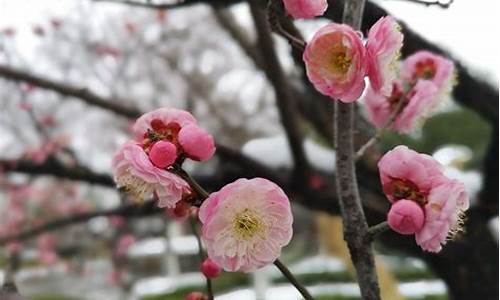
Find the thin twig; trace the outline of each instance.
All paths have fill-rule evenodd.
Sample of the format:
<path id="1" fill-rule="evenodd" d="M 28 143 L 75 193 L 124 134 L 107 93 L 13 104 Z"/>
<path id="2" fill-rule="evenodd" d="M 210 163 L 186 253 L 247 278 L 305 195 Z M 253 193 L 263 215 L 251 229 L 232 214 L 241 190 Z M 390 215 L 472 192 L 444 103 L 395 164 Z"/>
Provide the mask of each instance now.
<path id="1" fill-rule="evenodd" d="M 305 287 L 301 284 L 298 281 L 295 277 L 285 265 L 278 259 L 274 261 L 274 264 L 288 280 L 301 294 L 306 300 L 309 300 L 314 299 Z"/>
<path id="2" fill-rule="evenodd" d="M 373 241 L 376 236 L 380 234 L 389 230 L 391 230 L 387 221 L 385 221 L 378 224 L 372 226 L 368 228 L 367 238 L 370 242 Z"/>
<path id="3" fill-rule="evenodd" d="M 280 1 L 270 0 L 268 4 L 268 21 L 272 30 L 286 39 L 291 45 L 295 47 L 301 51 L 304 51 L 306 46 L 306 42 L 300 38 L 293 35 L 283 28 L 279 20 L 280 16 L 283 12 L 282 2 Z"/>
<path id="4" fill-rule="evenodd" d="M 445 9 L 450 7 L 450 5 L 455 1 L 453 0 L 449 0 L 448 2 L 444 2 L 437 0 L 433 1 L 417 0 L 398 0 L 400 1 L 404 1 L 413 3 L 420 4 L 428 6 L 437 6 Z"/>
<path id="5" fill-rule="evenodd" d="M 196 238 L 198 247 L 198 253 L 200 261 L 200 266 L 204 261 L 205 257 L 204 255 L 203 248 L 200 236 L 196 228 L 196 224 L 194 219 L 190 217 L 190 224 L 192 231 Z M 212 283 L 210 278 L 206 277 L 207 295 L 208 293 L 209 300 L 210 300 L 214 299 L 213 292 Z"/>
<path id="6" fill-rule="evenodd" d="M 131 6 L 147 8 L 154 9 L 169 9 L 176 8 L 192 4 L 188 1 L 180 1 L 173 3 L 154 3 L 141 1 L 121 0 L 92 0 L 95 2 L 107 2 L 127 5 Z"/>
<path id="7" fill-rule="evenodd" d="M 361 158 L 367 150 L 378 142 L 382 136 L 385 130 L 391 126 L 405 107 L 406 102 L 405 104 L 404 98 L 406 97 L 406 93 L 399 102 L 394 110 L 389 117 L 389 118 L 383 126 L 379 129 L 377 131 L 373 137 L 369 140 L 362 146 L 360 148 L 356 153 L 356 155 L 355 159 L 357 160 Z"/>

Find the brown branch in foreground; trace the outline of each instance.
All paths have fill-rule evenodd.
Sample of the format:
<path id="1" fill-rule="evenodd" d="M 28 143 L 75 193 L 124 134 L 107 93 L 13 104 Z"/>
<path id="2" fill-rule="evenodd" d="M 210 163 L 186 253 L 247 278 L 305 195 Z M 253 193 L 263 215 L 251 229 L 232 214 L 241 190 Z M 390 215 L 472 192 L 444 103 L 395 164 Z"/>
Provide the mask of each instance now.
<path id="1" fill-rule="evenodd" d="M 93 218 L 98 217 L 118 215 L 120 216 L 133 218 L 134 217 L 141 217 L 159 213 L 163 211 L 156 206 L 156 201 L 151 200 L 146 202 L 141 205 L 133 204 L 129 204 L 106 210 L 99 210 L 75 214 L 65 217 L 56 220 L 21 232 L 22 233 L 0 237 L 0 246 L 12 241 L 21 241 L 29 239 L 36 236 L 41 233 L 61 229 L 73 225 L 85 222 Z"/>
<path id="2" fill-rule="evenodd" d="M 121 100 L 113 100 L 102 97 L 84 88 L 78 87 L 37 76 L 25 71 L 20 70 L 4 65 L 0 65 L 0 77 L 2 77 L 9 80 L 29 83 L 41 88 L 55 91 L 63 95 L 79 98 L 85 103 L 111 111 L 117 114 L 131 118 L 136 118 L 140 115 L 140 111 L 118 104 Z"/>
<path id="3" fill-rule="evenodd" d="M 350 103 L 342 103 L 336 100 L 335 119 L 335 136 L 337 148 L 337 153 L 336 166 L 337 174 L 336 181 L 344 229 L 344 239 L 347 243 L 353 264 L 356 270 L 357 279 L 360 289 L 362 298 L 366 300 L 380 300 L 380 293 L 373 253 L 372 245 L 366 237 L 368 236 L 368 227 L 362 205 L 357 184 L 353 139 L 354 133 L 353 129 L 354 125 L 354 104 Z M 360 30 L 365 1 L 363 0 L 352 0 L 347 2 L 344 8 L 344 15 L 343 19 L 345 23 L 351 26 L 356 30 Z"/>
<path id="4" fill-rule="evenodd" d="M 271 33 L 265 12 L 261 7 L 258 0 L 249 0 L 250 9 L 256 28 L 259 46 L 265 66 L 264 71 L 268 79 L 271 83 L 276 93 L 276 100 L 282 124 L 285 131 L 294 161 L 294 168 L 295 172 L 303 177 L 307 175 L 310 169 L 303 146 L 303 137 L 298 124 L 298 118 L 295 108 L 296 103 L 293 98 L 289 84 L 277 57 Z"/>

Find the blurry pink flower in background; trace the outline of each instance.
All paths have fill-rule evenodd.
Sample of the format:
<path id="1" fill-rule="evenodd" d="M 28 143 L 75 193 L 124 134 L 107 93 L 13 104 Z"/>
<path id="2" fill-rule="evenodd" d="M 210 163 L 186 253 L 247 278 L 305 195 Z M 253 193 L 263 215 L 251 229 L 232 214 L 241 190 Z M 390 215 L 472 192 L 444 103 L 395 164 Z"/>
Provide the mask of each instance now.
<path id="1" fill-rule="evenodd" d="M 10 27 L 2 29 L 1 33 L 7 37 L 11 37 L 15 36 L 16 32 L 17 31 L 13 28 Z"/>
<path id="2" fill-rule="evenodd" d="M 326 10 L 328 6 L 327 0 L 283 0 L 284 6 L 287 13 L 296 19 L 308 19 L 323 15 Z"/>
<path id="3" fill-rule="evenodd" d="M 462 221 L 464 212 L 469 206 L 469 200 L 463 184 L 459 181 L 450 179 L 444 176 L 442 166 L 430 156 L 418 153 L 403 146 L 398 146 L 384 155 L 378 164 L 383 190 L 389 200 L 393 203 L 388 215 L 388 222 L 391 228 L 397 232 L 404 234 L 415 234 L 417 244 L 425 251 L 437 252 L 441 250 L 441 245 L 446 243 L 447 238 L 452 237 L 461 230 Z"/>
<path id="4" fill-rule="evenodd" d="M 113 227 L 120 228 L 125 225 L 125 219 L 121 216 L 110 216 L 108 219 L 108 220 Z"/>
<path id="5" fill-rule="evenodd" d="M 396 78 L 398 69 L 398 58 L 400 54 L 400 50 L 403 44 L 403 35 L 397 22 L 390 16 L 380 18 L 369 30 L 366 46 L 367 54 L 367 71 L 371 86 L 373 90 L 385 96 L 390 96 L 393 86 L 393 82 Z"/>
<path id="6" fill-rule="evenodd" d="M 32 30 L 35 35 L 40 36 L 44 36 L 45 34 L 45 30 L 40 25 L 36 25 L 32 27 Z"/>
<path id="7" fill-rule="evenodd" d="M 392 94 L 388 97 L 374 91 L 374 89 L 370 86 L 367 91 L 365 98 L 365 108 L 367 112 L 368 118 L 373 125 L 377 128 L 383 128 L 403 100 L 403 107 L 389 128 L 400 133 L 408 133 L 417 128 L 421 124 L 424 119 L 430 115 L 435 107 L 437 92 L 435 87 L 430 81 L 420 81 L 408 92 L 403 92 L 403 85 L 397 80 L 393 82 Z"/>
<path id="8" fill-rule="evenodd" d="M 200 292 L 194 291 L 196 292 L 192 292 L 188 294 L 187 294 L 185 299 L 188 300 L 208 300 L 208 297 L 204 294 Z"/>
<path id="9" fill-rule="evenodd" d="M 123 188 L 132 195 L 138 201 L 143 201 L 155 193 L 158 198 L 158 207 L 175 207 L 176 203 L 181 200 L 183 193 L 189 190 L 189 185 L 178 176 L 172 173 L 154 166 L 140 145 L 134 142 L 127 142 L 119 148 L 113 159 L 112 164 L 114 170 L 115 180 L 118 186 Z"/>
<path id="10" fill-rule="evenodd" d="M 166 215 L 171 218 L 177 221 L 185 221 L 190 215 L 190 204 L 185 201 L 179 201 L 174 208 L 167 208 L 165 211 Z"/>
<path id="11" fill-rule="evenodd" d="M 50 21 L 51 24 L 53 28 L 57 29 L 61 27 L 63 22 L 62 21 L 61 19 L 56 18 L 52 18 Z"/>
<path id="12" fill-rule="evenodd" d="M 6 250 L 9 256 L 15 255 L 19 254 L 22 250 L 23 246 L 21 243 L 14 241 L 15 242 L 11 242 L 6 245 Z"/>
<path id="13" fill-rule="evenodd" d="M 122 55 L 122 51 L 119 49 L 115 48 L 111 46 L 103 45 L 98 45 L 100 44 L 93 46 L 93 49 L 97 55 L 102 56 L 110 56 L 116 58 L 120 57 Z"/>
<path id="14" fill-rule="evenodd" d="M 136 238 L 131 234 L 128 234 L 121 236 L 116 245 L 115 251 L 115 255 L 118 257 L 125 257 L 127 253 L 129 248 L 136 242 Z"/>
<path id="15" fill-rule="evenodd" d="M 362 93 L 365 86 L 364 77 L 366 74 L 366 57 L 365 48 L 361 40 L 360 34 L 347 25 L 331 23 L 318 30 L 312 39 L 307 45 L 303 55 L 303 59 L 305 63 L 308 78 L 319 92 L 332 98 L 345 102 L 352 102 L 358 99 Z"/>
<path id="16" fill-rule="evenodd" d="M 239 179 L 223 187 L 220 191 L 212 193 L 203 203 L 200 208 L 199 217 L 202 223 L 202 238 L 207 248 L 208 256 L 217 264 L 227 271 L 251 272 L 273 262 L 280 256 L 281 248 L 290 242 L 292 235 L 292 224 L 293 220 L 289 200 L 281 188 L 266 179 L 255 178 L 253 179 Z"/>
<path id="17" fill-rule="evenodd" d="M 51 265 L 58 261 L 58 256 L 55 251 L 57 240 L 55 236 L 51 234 L 43 234 L 37 237 L 37 243 L 38 257 L 40 262 L 47 265 Z"/>
<path id="18" fill-rule="evenodd" d="M 401 78 L 409 83 L 413 83 L 420 79 L 421 80 L 429 80 L 435 85 L 439 96 L 441 97 L 451 92 L 452 88 L 455 83 L 455 76 L 454 63 L 450 60 L 440 55 L 424 50 L 423 51 L 419 51 L 408 57 L 404 61 L 401 68 Z"/>
<path id="19" fill-rule="evenodd" d="M 25 111 L 29 111 L 33 109 L 33 106 L 29 103 L 25 102 L 21 102 L 19 105 L 19 107 L 20 109 Z"/>

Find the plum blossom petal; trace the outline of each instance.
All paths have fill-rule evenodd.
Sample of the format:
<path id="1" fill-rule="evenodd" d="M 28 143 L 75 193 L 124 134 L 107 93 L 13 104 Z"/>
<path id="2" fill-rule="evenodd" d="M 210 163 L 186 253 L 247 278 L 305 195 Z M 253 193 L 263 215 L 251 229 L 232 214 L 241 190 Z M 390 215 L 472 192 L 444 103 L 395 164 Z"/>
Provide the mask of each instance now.
<path id="1" fill-rule="evenodd" d="M 155 167 L 150 160 L 142 148 L 135 142 L 127 142 L 119 148 L 114 157 L 112 164 L 115 176 L 115 180 L 118 186 L 123 188 L 133 196 L 137 201 L 143 201 L 155 193 L 158 198 L 158 206 L 174 208 L 177 202 L 181 200 L 183 193 L 189 191 L 189 185 L 178 176 L 166 170 Z"/>
<path id="2" fill-rule="evenodd" d="M 386 16 L 379 19 L 369 30 L 366 46 L 368 71 L 367 72 L 372 87 L 376 92 L 386 96 L 390 96 L 393 87 L 392 82 L 396 79 L 398 68 L 398 64 L 397 60 L 400 54 L 400 50 L 403 44 L 403 35 L 398 24 L 392 16 Z"/>

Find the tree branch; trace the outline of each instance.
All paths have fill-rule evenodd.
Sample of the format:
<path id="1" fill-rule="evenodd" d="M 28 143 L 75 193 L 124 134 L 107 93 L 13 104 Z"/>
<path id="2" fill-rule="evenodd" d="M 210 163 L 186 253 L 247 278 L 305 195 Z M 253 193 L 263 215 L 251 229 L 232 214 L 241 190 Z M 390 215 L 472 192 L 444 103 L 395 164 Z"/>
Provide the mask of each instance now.
<path id="1" fill-rule="evenodd" d="M 100 210 L 82 213 L 73 214 L 39 226 L 25 230 L 20 233 L 2 237 L 0 237 L 0 246 L 12 241 L 24 241 L 45 232 L 52 231 L 64 228 L 68 226 L 74 225 L 85 222 L 93 218 L 98 217 L 117 215 L 132 218 L 145 216 L 159 213 L 164 211 L 156 206 L 156 201 L 150 200 L 141 205 L 133 204 L 129 204 L 106 210 Z"/>
<path id="2" fill-rule="evenodd" d="M 264 10 L 261 8 L 256 0 L 251 0 L 249 3 L 252 16 L 256 27 L 259 44 L 265 67 L 264 71 L 268 79 L 271 83 L 276 93 L 276 100 L 282 124 L 285 131 L 294 161 L 295 172 L 303 177 L 309 172 L 309 165 L 303 147 L 303 139 L 302 134 L 298 125 L 298 120 L 295 109 L 296 104 L 294 100 L 287 80 L 279 62 L 275 49 L 271 33 Z"/>
<path id="3" fill-rule="evenodd" d="M 355 155 L 353 142 L 354 112 L 354 104 L 336 101 L 335 118 L 335 135 L 337 148 L 336 171 L 336 182 L 344 230 L 344 239 L 347 243 L 353 264 L 356 270 L 357 280 L 360 287 L 362 298 L 366 300 L 380 300 L 380 292 L 377 277 L 371 242 L 367 239 L 368 233 L 368 227 L 362 206 L 357 183 L 355 164 Z M 345 4 L 343 21 L 357 30 L 361 27 L 362 18 L 365 2 L 364 0 L 351 0 Z"/>
<path id="4" fill-rule="evenodd" d="M 20 70 L 4 65 L 0 65 L 0 77 L 13 81 L 26 82 L 41 88 L 55 91 L 63 95 L 79 98 L 79 99 L 88 104 L 112 111 L 117 114 L 131 118 L 136 118 L 141 114 L 138 110 L 115 103 L 121 100 L 108 99 L 100 96 L 84 88 L 78 87 L 37 76 L 25 71 Z"/>

